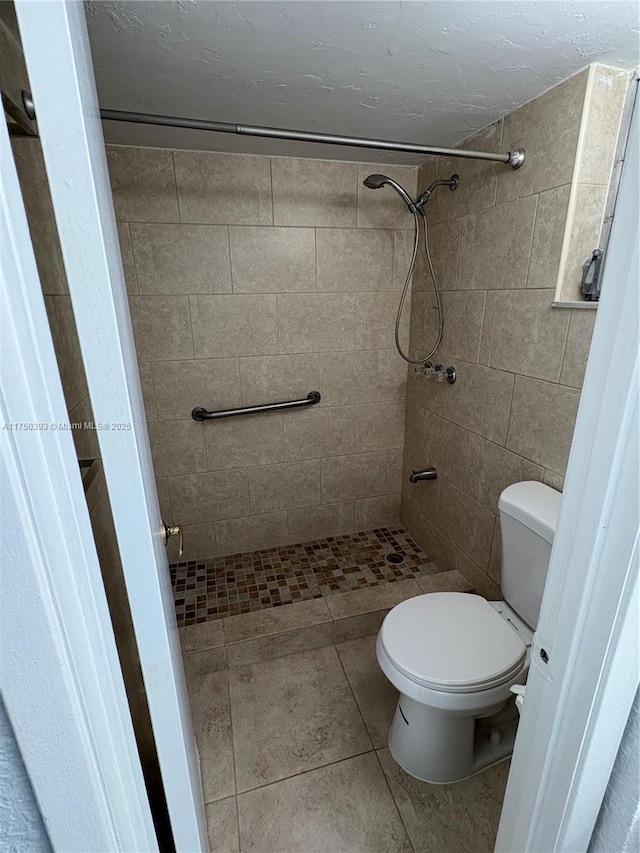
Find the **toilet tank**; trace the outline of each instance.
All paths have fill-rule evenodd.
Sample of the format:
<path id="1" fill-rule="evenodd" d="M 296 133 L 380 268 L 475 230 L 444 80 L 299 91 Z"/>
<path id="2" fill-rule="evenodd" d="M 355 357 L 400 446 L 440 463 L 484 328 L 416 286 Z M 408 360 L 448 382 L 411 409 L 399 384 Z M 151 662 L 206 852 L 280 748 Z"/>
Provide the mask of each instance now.
<path id="1" fill-rule="evenodd" d="M 505 599 L 516 612 L 532 629 L 536 629 L 547 574 L 552 545 L 555 533 L 561 498 L 559 492 L 539 482 L 527 481 L 510 485 L 501 493 L 498 503 L 502 537 L 502 573 L 501 584 Z"/>

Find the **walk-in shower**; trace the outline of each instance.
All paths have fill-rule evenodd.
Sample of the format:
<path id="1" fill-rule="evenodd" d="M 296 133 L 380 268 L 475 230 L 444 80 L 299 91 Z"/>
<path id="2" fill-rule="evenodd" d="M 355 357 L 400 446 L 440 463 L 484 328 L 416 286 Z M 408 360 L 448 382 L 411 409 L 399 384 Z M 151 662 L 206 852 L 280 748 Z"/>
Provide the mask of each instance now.
<path id="1" fill-rule="evenodd" d="M 414 218 L 414 241 L 412 255 L 396 315 L 395 328 L 395 342 L 398 353 L 408 364 L 423 365 L 434 355 L 441 343 L 443 332 L 443 321 L 441 300 L 438 282 L 431 258 L 428 240 L 428 230 L 424 207 L 435 189 L 440 186 L 448 186 L 451 191 L 455 191 L 459 183 L 459 178 L 457 174 L 453 174 L 450 179 L 441 179 L 433 181 L 425 191 L 414 201 L 403 187 L 397 182 L 385 175 L 374 173 L 364 179 L 363 184 L 370 189 L 379 189 L 387 185 L 391 186 L 403 199 Z M 403 310 L 413 274 L 419 246 L 419 214 L 424 226 L 424 239 L 425 253 L 433 281 L 438 315 L 438 331 L 435 343 L 431 350 L 423 358 L 413 359 L 403 351 L 400 339 L 400 326 Z"/>

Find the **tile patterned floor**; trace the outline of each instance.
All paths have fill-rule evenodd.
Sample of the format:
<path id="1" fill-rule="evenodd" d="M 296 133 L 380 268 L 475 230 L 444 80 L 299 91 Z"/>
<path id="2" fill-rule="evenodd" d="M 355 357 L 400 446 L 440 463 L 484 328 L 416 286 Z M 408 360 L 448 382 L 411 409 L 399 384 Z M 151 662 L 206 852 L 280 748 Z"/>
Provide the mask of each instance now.
<path id="1" fill-rule="evenodd" d="M 218 662 L 209 649 L 184 655 L 195 734 L 201 761 L 210 845 L 219 853 L 449 853 L 492 853 L 509 769 L 506 761 L 456 785 L 428 785 L 411 778 L 394 763 L 386 746 L 386 737 L 398 696 L 380 670 L 375 657 L 375 635 L 367 637 L 227 670 L 217 670 Z M 194 629 L 208 631 L 205 624 Z"/>
<path id="2" fill-rule="evenodd" d="M 393 527 L 311 541 L 305 543 L 221 557 L 202 562 L 193 561 L 174 564 L 170 568 L 178 625 L 185 626 L 221 617 L 274 607 L 289 603 L 316 598 L 418 576 L 428 558 L 401 527 Z M 404 561 L 398 564 L 388 563 L 384 557 L 392 554 L 403 554 Z"/>

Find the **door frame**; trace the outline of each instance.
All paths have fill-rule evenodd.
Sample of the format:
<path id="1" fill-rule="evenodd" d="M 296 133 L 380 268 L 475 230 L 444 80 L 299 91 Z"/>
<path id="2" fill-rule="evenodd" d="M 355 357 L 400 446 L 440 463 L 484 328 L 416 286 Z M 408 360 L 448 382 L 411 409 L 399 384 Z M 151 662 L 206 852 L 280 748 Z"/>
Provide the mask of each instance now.
<path id="1" fill-rule="evenodd" d="M 0 554 L 2 558 L 2 593 L 0 597 L 0 690 L 52 847 L 57 850 L 158 850 L 156 839 L 74 444 L 68 425 L 67 410 L 7 128 L 3 121 L 0 125 L 0 499 Z"/>
<path id="2" fill-rule="evenodd" d="M 83 3 L 72 0 L 17 0 L 15 5 L 51 197 L 103 465 L 172 832 L 176 850 L 193 852 L 208 849 L 200 771 L 187 694 L 165 546 L 123 271 Z"/>
<path id="3" fill-rule="evenodd" d="M 532 658 L 495 850 L 523 853 L 542 851 L 584 851 L 588 847 L 640 679 L 640 601 L 638 585 L 640 506 L 639 494 L 640 276 L 638 221 L 638 188 L 640 184 L 640 110 L 636 102 L 625 156 L 599 305 L 569 459 L 566 481 L 539 622 L 532 646 Z"/>

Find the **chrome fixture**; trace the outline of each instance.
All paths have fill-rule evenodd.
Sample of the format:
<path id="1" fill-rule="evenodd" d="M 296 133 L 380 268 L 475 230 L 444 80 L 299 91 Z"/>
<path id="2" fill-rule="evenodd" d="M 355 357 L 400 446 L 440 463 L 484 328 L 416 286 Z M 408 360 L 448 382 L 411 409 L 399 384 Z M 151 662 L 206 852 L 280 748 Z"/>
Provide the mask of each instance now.
<path id="1" fill-rule="evenodd" d="M 435 468 L 427 468 L 422 470 L 412 470 L 409 477 L 410 482 L 414 484 L 421 481 L 428 480 L 433 480 L 437 479 L 437 472 Z"/>
<path id="2" fill-rule="evenodd" d="M 428 379 L 434 379 L 439 382 L 445 381 L 449 384 L 455 383 L 457 378 L 457 370 L 453 367 L 444 368 L 442 364 L 433 365 L 429 360 L 423 364 L 421 363 L 414 368 L 414 372 L 421 374 Z"/>
<path id="3" fill-rule="evenodd" d="M 321 394 L 317 391 L 310 391 L 306 397 L 307 398 L 290 401 L 285 401 L 268 404 L 250 406 L 217 411 L 209 411 L 202 407 L 197 407 L 193 409 L 191 414 L 193 419 L 199 421 L 224 418 L 257 413 L 304 407 L 317 404 L 321 399 Z"/>
<path id="4" fill-rule="evenodd" d="M 440 147 L 373 139 L 335 135 L 268 127 L 245 125 L 207 120 L 117 110 L 101 109 L 99 114 L 103 120 L 182 128 L 234 134 L 326 144 L 368 148 L 391 151 L 402 151 L 419 154 L 484 160 L 504 163 L 514 169 L 519 169 L 525 161 L 525 149 L 518 149 L 508 152 L 489 152 Z"/>
<path id="5" fill-rule="evenodd" d="M 457 376 L 457 370 L 453 367 L 444 368 L 440 363 L 434 367 L 434 375 L 437 382 L 446 382 L 449 384 L 455 383 Z"/>
<path id="6" fill-rule="evenodd" d="M 424 211 L 424 206 L 435 189 L 439 186 L 448 186 L 452 192 L 459 186 L 459 177 L 455 174 L 448 179 L 434 181 L 422 195 L 414 202 L 404 188 L 397 182 L 385 175 L 374 173 L 364 179 L 363 184 L 370 189 L 379 189 L 387 185 L 392 187 L 400 196 L 406 204 L 414 219 L 414 242 L 412 256 L 402 292 L 395 322 L 395 345 L 400 356 L 409 364 L 420 365 L 426 364 L 439 347 L 442 340 L 443 326 L 441 299 L 436 275 L 432 262 L 429 249 L 427 223 Z M 419 239 L 419 213 L 422 219 L 424 231 L 425 253 L 433 280 L 438 314 L 438 332 L 435 344 L 428 354 L 424 358 L 418 359 L 412 359 L 403 351 L 400 341 L 400 326 L 403 309 L 409 289 L 418 251 Z"/>
<path id="7" fill-rule="evenodd" d="M 163 543 L 166 547 L 170 537 L 174 536 L 178 536 L 178 555 L 179 557 L 183 555 L 184 533 L 182 525 L 176 525 L 168 526 L 163 520 L 162 522 L 161 535 Z"/>

